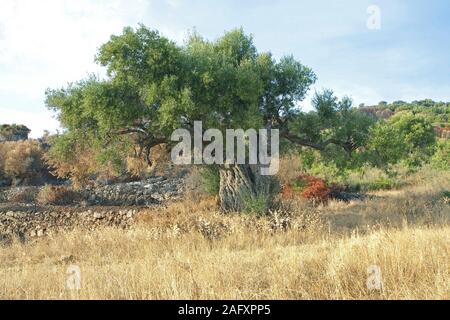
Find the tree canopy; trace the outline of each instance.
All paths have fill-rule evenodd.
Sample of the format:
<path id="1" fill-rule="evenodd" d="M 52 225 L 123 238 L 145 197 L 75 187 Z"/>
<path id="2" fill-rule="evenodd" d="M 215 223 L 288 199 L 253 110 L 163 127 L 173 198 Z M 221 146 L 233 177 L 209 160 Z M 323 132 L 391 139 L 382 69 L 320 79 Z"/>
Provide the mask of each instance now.
<path id="1" fill-rule="evenodd" d="M 366 129 L 369 119 L 352 108 L 351 99 L 345 98 L 339 102 L 330 90 L 316 94 L 313 103 L 316 111 L 302 114 L 299 105 L 316 79 L 316 75 L 292 56 L 285 56 L 278 60 L 274 59 L 270 52 L 258 52 L 251 37 L 241 29 L 232 30 L 216 40 L 210 42 L 196 33 L 191 33 L 184 45 L 179 45 L 142 25 L 135 29 L 126 27 L 121 35 L 113 37 L 100 48 L 95 60 L 107 69 L 107 79 L 93 77 L 74 83 L 65 88 L 47 91 L 47 106 L 56 111 L 66 134 L 56 142 L 55 150 L 67 151 L 76 149 L 74 144 L 92 147 L 102 151 L 123 150 L 116 145 L 137 144 L 142 154 L 148 155 L 151 147 L 168 141 L 173 130 L 179 128 L 192 129 L 194 121 L 202 121 L 205 128 L 231 129 L 238 128 L 279 128 L 281 136 L 294 143 L 322 150 L 332 143 L 349 152 L 355 150 L 365 139 Z"/>
<path id="2" fill-rule="evenodd" d="M 400 112 L 388 120 L 379 122 L 371 128 L 368 144 L 368 148 L 371 162 L 376 166 L 386 168 L 403 160 L 407 161 L 408 166 L 413 167 L 420 166 L 423 162 L 427 161 L 434 151 L 434 146 L 436 142 L 436 136 L 432 124 L 422 116 L 417 115 L 407 112 Z"/>

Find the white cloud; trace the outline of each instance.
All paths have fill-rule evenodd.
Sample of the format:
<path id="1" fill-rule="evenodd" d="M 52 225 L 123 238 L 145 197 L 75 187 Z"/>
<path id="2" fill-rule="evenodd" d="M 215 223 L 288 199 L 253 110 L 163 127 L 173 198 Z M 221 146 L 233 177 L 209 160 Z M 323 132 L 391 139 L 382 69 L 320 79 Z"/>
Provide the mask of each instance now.
<path id="1" fill-rule="evenodd" d="M 182 1 L 180 0 L 167 0 L 167 2 L 171 8 L 177 9 L 182 5 Z"/>
<path id="2" fill-rule="evenodd" d="M 2 7 L 0 11 L 0 20 L 3 26 L 3 36 L 0 43 L 3 48 L 0 58 L 0 63 L 24 63 L 38 67 L 62 68 L 59 72 L 83 73 L 90 69 L 97 46 L 107 40 L 112 33 L 118 33 L 130 20 L 142 18 L 148 6 L 148 2 L 136 2 L 136 6 L 126 6 L 124 1 L 107 2 L 103 1 L 72 1 L 48 0 L 44 1 L 8 0 L 2 0 Z"/>
<path id="3" fill-rule="evenodd" d="M 136 25 L 148 14 L 151 2 L 139 0 L 134 1 L 116 0 L 112 1 L 100 0 L 95 1 L 81 0 L 44 0 L 40 1 L 24 0 L 1 0 L 0 5 L 0 87 L 1 107 L 0 122 L 15 122 L 27 124 L 33 130 L 32 134 L 40 134 L 46 124 L 51 129 L 56 128 L 55 121 L 46 118 L 50 116 L 45 112 L 44 101 L 45 88 L 63 87 L 69 82 L 78 80 L 93 72 L 100 74 L 104 72 L 93 62 L 99 44 L 106 42 L 113 33 L 120 33 L 125 25 Z M 31 105 L 24 105 L 17 101 L 30 101 Z M 12 112 L 10 106 L 15 107 Z"/>

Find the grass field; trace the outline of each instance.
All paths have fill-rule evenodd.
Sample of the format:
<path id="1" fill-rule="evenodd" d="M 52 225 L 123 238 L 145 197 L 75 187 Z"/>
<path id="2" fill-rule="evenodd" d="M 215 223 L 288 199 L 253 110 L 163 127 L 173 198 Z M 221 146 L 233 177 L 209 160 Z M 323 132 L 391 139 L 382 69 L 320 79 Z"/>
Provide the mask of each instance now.
<path id="1" fill-rule="evenodd" d="M 449 174 L 416 176 L 407 186 L 399 190 L 377 192 L 373 198 L 348 204 L 332 202 L 325 206 L 314 207 L 304 203 L 293 203 L 289 215 L 279 212 L 265 218 L 218 214 L 213 199 L 175 203 L 166 208 L 142 212 L 136 227 L 131 230 L 105 229 L 89 232 L 77 230 L 23 244 L 17 242 L 9 246 L 0 248 L 0 299 L 279 299 L 450 299 L 450 208 L 443 192 L 449 189 Z M 374 265 L 381 271 L 382 290 L 368 290 L 368 268 Z M 72 264 L 78 266 L 80 271 L 80 290 L 67 289 L 68 269 Z"/>

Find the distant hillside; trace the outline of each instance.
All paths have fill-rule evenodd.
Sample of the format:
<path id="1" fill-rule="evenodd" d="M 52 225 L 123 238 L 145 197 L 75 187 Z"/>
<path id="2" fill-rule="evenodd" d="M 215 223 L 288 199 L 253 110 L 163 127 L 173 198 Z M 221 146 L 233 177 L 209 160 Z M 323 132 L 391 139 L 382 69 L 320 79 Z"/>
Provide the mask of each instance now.
<path id="1" fill-rule="evenodd" d="M 423 116 L 435 125 L 435 129 L 438 136 L 442 138 L 450 138 L 450 102 L 436 102 L 430 99 L 415 101 L 411 102 L 397 101 L 390 103 L 382 101 L 378 105 L 370 106 L 366 106 L 363 104 L 359 106 L 360 110 L 378 119 L 387 119 L 396 113 L 406 111 Z"/>

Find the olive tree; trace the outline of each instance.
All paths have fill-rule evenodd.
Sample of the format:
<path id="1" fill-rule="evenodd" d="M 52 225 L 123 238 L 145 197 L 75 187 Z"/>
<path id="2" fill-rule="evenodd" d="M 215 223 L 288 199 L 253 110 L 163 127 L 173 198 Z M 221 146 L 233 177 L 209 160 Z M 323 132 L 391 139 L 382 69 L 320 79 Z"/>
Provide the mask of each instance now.
<path id="1" fill-rule="evenodd" d="M 286 56 L 277 60 L 268 52 L 258 52 L 251 36 L 244 33 L 242 29 L 231 30 L 216 40 L 210 41 L 195 33 L 191 34 L 183 45 L 179 45 L 142 25 L 135 29 L 126 27 L 121 35 L 111 37 L 109 41 L 101 46 L 95 60 L 108 71 L 106 80 L 91 77 L 61 89 L 47 90 L 47 106 L 56 111 L 65 132 L 53 147 L 62 156 L 75 155 L 74 150 L 93 148 L 104 155 L 100 158 L 107 159 L 136 147 L 135 153 L 148 159 L 151 148 L 162 143 L 170 143 L 172 131 L 181 128 L 193 131 L 195 121 L 202 121 L 203 128 L 232 129 L 267 128 L 278 129 L 281 137 L 293 143 L 324 151 L 329 145 L 335 145 L 349 153 L 357 149 L 365 138 L 363 125 L 354 125 L 350 119 L 356 116 L 349 99 L 337 100 L 331 91 L 316 93 L 313 103 L 315 111 L 308 113 L 301 112 L 299 105 L 316 79 L 312 70 L 299 62 L 292 56 Z M 268 199 L 271 187 L 271 179 L 260 175 L 253 165 L 219 165 L 221 206 L 224 211 L 238 211 L 243 209 L 244 197 Z"/>

